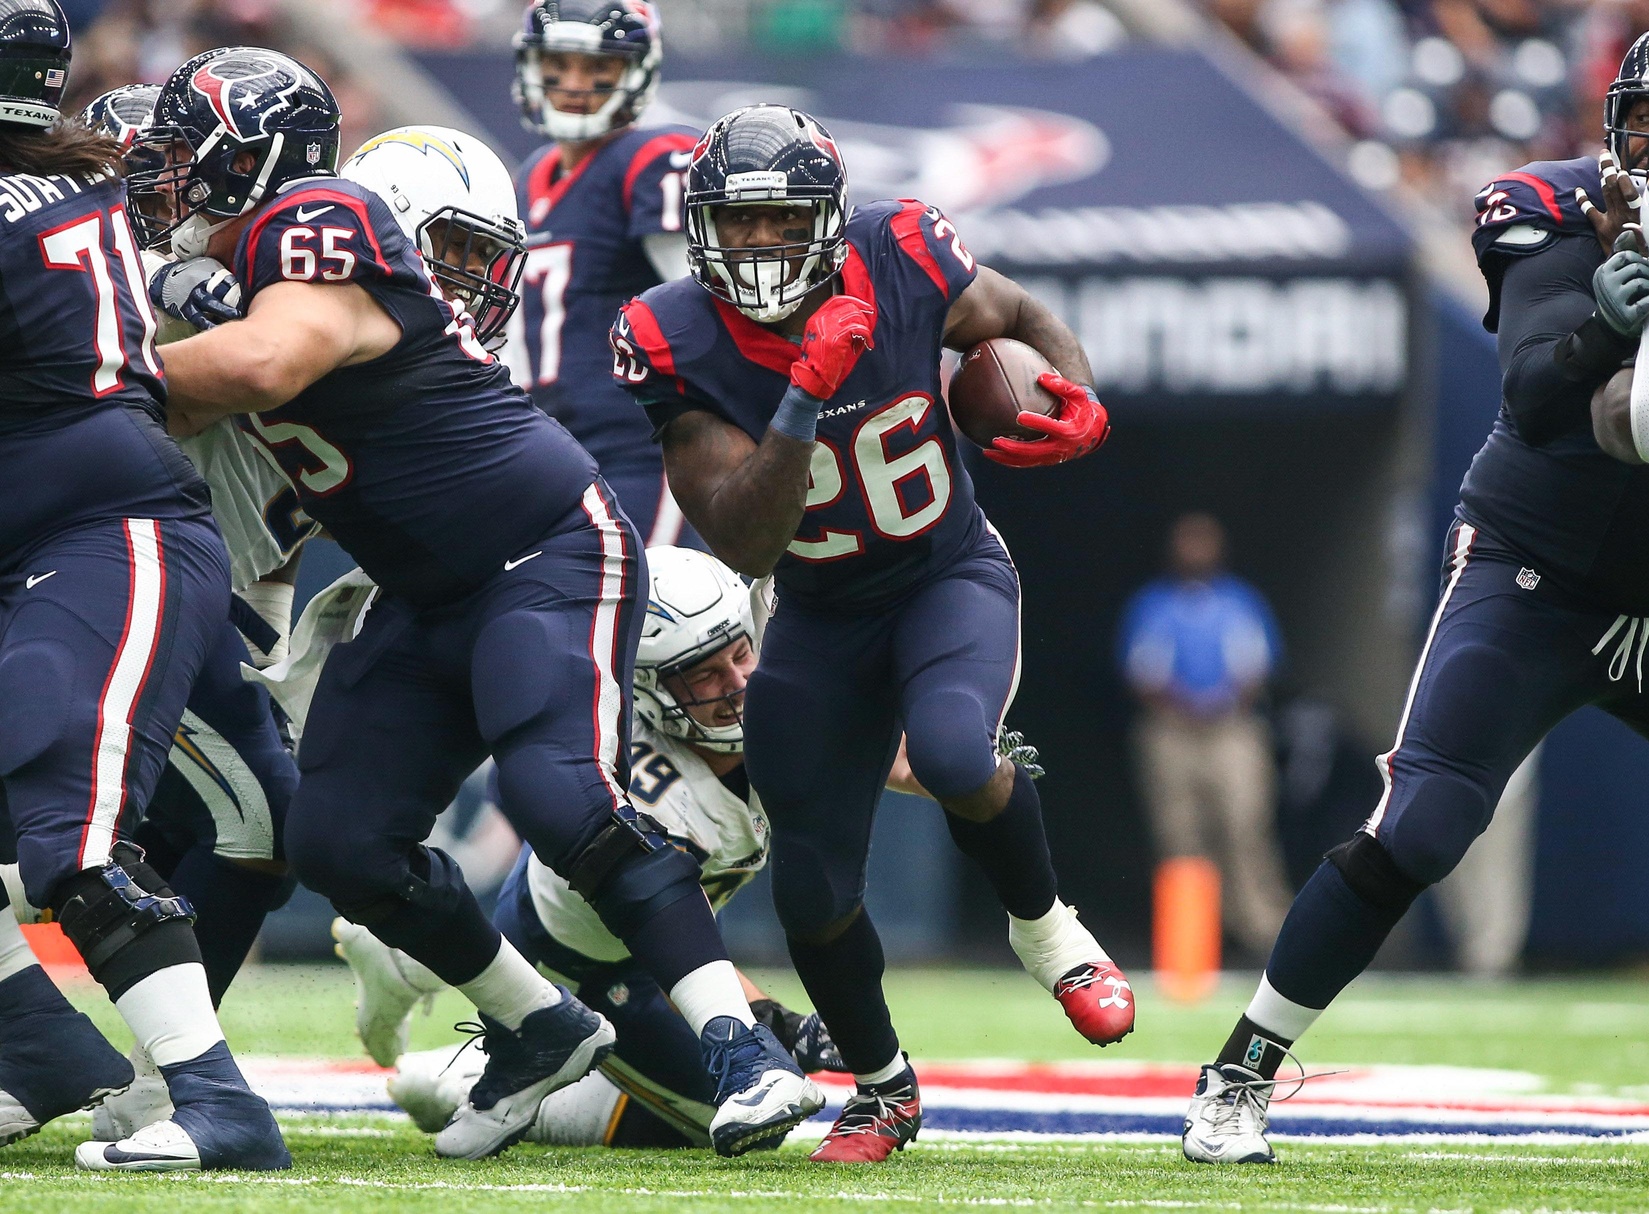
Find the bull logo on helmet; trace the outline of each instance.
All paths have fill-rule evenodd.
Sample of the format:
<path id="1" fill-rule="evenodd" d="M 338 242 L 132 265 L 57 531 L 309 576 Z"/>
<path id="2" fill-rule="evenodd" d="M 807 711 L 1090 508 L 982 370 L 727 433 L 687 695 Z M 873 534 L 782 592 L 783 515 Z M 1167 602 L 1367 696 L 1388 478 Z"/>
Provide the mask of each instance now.
<path id="1" fill-rule="evenodd" d="M 228 59 L 216 59 L 202 65 L 190 80 L 193 88 L 205 98 L 219 120 L 230 133 L 243 139 L 260 133 L 263 106 L 258 105 L 267 91 L 288 92 L 295 85 L 277 60 L 238 56 Z M 252 130 L 243 129 L 236 114 L 251 111 L 256 121 Z"/>

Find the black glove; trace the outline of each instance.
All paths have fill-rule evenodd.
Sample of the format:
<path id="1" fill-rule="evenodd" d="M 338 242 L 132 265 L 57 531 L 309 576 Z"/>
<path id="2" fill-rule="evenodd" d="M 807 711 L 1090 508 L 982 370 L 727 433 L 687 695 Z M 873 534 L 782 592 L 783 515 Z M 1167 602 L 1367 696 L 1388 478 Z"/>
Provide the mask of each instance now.
<path id="1" fill-rule="evenodd" d="M 170 315 L 202 330 L 243 318 L 241 286 L 226 267 L 210 257 L 199 257 L 162 265 L 149 280 L 148 291 L 153 303 Z"/>
<path id="2" fill-rule="evenodd" d="M 805 1015 L 789 1010 L 774 1000 L 762 999 L 751 1002 L 751 1009 L 759 1024 L 767 1026 L 804 1072 L 832 1071 L 845 1073 L 849 1070 L 842 1060 L 822 1021 L 817 1013 Z"/>

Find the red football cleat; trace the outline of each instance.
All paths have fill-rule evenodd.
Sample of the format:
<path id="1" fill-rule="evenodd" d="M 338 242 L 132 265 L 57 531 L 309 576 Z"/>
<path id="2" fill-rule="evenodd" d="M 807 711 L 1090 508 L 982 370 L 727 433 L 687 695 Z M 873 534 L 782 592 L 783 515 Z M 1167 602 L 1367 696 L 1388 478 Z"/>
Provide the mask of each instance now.
<path id="1" fill-rule="evenodd" d="M 915 1138 L 921 1125 L 920 1097 L 914 1071 L 907 1068 L 905 1075 L 871 1090 L 861 1089 L 850 1096 L 834 1125 L 809 1158 L 816 1162 L 861 1163 L 880 1162 Z"/>
<path id="2" fill-rule="evenodd" d="M 1109 961 L 1081 964 L 1060 976 L 1053 993 L 1076 1030 L 1088 1041 L 1103 1046 L 1119 1041 L 1134 1029 L 1135 1007 L 1130 984 L 1119 968 Z"/>

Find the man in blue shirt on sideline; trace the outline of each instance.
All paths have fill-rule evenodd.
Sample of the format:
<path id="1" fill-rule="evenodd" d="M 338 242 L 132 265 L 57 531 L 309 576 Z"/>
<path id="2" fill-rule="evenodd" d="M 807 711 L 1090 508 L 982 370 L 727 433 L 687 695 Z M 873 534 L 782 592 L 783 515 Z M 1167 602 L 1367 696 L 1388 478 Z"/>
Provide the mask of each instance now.
<path id="1" fill-rule="evenodd" d="M 1269 729 L 1254 707 L 1277 665 L 1282 646 L 1273 613 L 1258 589 L 1224 570 L 1224 529 L 1209 513 L 1186 513 L 1175 522 L 1168 539 L 1170 573 L 1138 590 L 1125 611 L 1120 632 L 1120 658 L 1126 680 L 1143 707 L 1136 738 L 1141 785 L 1161 858 L 1208 856 L 1221 872 L 1223 914 L 1231 937 L 1259 957 L 1267 954 L 1291 902 L 1274 830 L 1275 771 Z"/>

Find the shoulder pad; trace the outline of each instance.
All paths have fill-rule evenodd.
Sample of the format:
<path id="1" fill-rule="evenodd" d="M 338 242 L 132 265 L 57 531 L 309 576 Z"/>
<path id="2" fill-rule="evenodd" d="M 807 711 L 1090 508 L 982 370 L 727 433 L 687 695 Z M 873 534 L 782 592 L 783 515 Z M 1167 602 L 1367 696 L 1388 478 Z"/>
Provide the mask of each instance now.
<path id="1" fill-rule="evenodd" d="M 1582 188 L 1594 202 L 1601 202 L 1602 188 L 1596 161 L 1586 157 L 1571 161 L 1534 163 L 1492 179 L 1475 197 L 1477 231 L 1473 239 L 1480 258 L 1489 246 L 1495 244 L 1504 228 L 1523 226 L 1549 232 L 1589 235 L 1592 230 L 1575 197 L 1575 191 Z"/>

